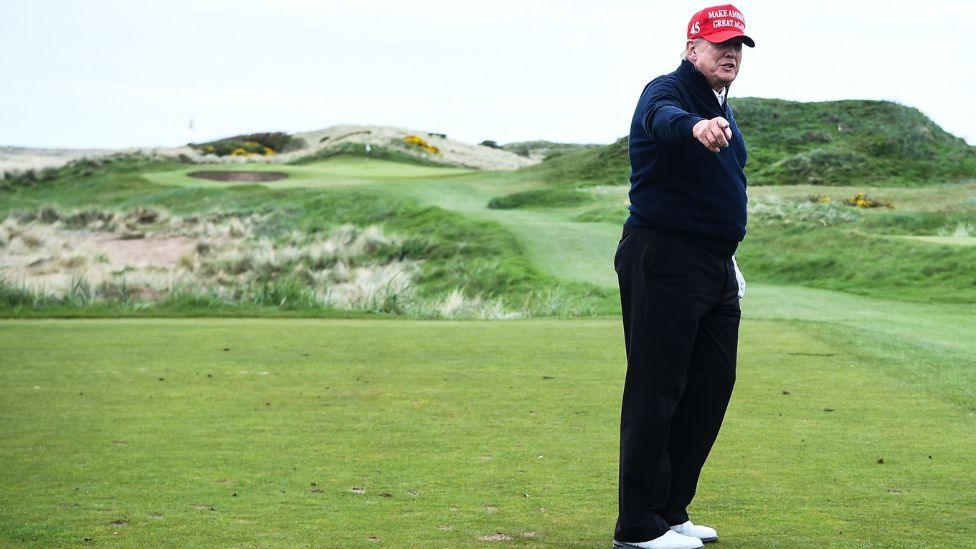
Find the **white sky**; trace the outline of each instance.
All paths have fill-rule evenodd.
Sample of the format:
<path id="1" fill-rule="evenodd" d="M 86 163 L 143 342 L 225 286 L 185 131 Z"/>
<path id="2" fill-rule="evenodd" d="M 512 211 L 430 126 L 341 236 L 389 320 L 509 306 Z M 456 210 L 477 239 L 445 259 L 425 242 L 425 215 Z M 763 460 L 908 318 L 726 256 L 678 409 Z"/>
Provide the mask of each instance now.
<path id="1" fill-rule="evenodd" d="M 342 123 L 392 125 L 443 133 L 468 142 L 543 139 L 570 142 L 608 142 L 627 134 L 635 102 L 647 80 L 676 68 L 690 14 L 714 3 L 697 1 L 451 0 L 233 0 L 0 0 L 0 145 L 51 147 L 171 146 L 186 143 L 188 120 L 195 119 L 197 141 L 253 131 L 304 131 Z M 976 51 L 967 38 L 976 23 L 976 1 L 740 0 L 737 4 L 758 47 L 745 50 L 742 70 L 730 94 L 810 101 L 853 98 L 888 99 L 919 108 L 947 130 L 976 144 Z"/>

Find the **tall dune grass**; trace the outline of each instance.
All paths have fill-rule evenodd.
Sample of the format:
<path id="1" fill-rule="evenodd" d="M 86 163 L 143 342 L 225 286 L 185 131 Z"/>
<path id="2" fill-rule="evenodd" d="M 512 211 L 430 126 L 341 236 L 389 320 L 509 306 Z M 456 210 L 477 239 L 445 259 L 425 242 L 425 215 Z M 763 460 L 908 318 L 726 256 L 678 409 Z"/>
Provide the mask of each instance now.
<path id="1" fill-rule="evenodd" d="M 457 287 L 437 295 L 419 295 L 414 281 L 422 260 L 406 258 L 403 238 L 386 233 L 379 226 L 336 225 L 326 232 L 291 231 L 276 238 L 258 235 L 268 215 L 256 214 L 229 215 L 225 212 L 180 216 L 163 209 L 142 207 L 117 211 L 92 208 L 65 210 L 44 206 L 35 210 L 15 212 L 0 223 L 0 301 L 11 307 L 39 307 L 57 305 L 83 306 L 106 301 L 133 307 L 145 307 L 153 302 L 178 301 L 211 302 L 225 306 L 237 304 L 264 305 L 293 309 L 320 308 L 446 318 L 508 318 L 525 314 L 508 310 L 498 301 L 477 295 L 469 296 Z M 117 248 L 133 244 L 147 256 L 181 245 L 178 259 L 162 257 L 129 261 L 116 255 Z"/>

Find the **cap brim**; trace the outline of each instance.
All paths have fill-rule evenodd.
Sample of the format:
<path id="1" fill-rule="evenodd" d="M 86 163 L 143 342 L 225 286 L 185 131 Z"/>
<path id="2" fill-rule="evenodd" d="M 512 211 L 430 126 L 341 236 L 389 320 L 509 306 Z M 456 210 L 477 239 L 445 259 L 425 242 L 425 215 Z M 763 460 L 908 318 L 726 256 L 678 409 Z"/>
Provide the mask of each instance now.
<path id="1" fill-rule="evenodd" d="M 748 36 L 737 30 L 726 30 L 713 33 L 707 36 L 702 36 L 708 41 L 714 43 L 719 43 L 727 41 L 733 38 L 740 37 L 742 38 L 743 43 L 750 47 L 755 47 L 755 42 Z"/>

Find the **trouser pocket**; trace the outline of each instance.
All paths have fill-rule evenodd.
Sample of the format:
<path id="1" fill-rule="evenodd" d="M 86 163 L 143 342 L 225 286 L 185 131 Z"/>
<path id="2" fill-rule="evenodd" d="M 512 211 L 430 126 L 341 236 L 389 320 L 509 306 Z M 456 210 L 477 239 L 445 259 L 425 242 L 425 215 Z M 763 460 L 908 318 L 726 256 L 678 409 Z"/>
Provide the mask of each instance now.
<path id="1" fill-rule="evenodd" d="M 642 258 L 642 265 L 645 278 L 649 278 L 658 272 L 664 262 L 666 254 L 671 244 L 672 238 L 669 233 L 656 231 L 647 231 L 646 236 L 644 251 Z"/>

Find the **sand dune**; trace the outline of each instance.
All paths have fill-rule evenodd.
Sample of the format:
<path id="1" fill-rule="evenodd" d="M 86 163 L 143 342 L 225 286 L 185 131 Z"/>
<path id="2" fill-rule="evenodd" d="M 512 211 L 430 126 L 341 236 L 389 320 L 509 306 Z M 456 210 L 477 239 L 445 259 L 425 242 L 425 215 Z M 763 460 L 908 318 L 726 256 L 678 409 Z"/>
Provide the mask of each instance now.
<path id="1" fill-rule="evenodd" d="M 139 152 L 154 155 L 175 157 L 182 154 L 198 162 L 238 164 L 245 163 L 283 163 L 316 153 L 322 150 L 350 144 L 361 144 L 365 155 L 366 145 L 396 148 L 405 153 L 447 164 L 479 169 L 516 169 L 537 163 L 539 158 L 528 158 L 505 150 L 467 143 L 447 138 L 442 134 L 402 128 L 379 126 L 339 125 L 323 129 L 293 134 L 305 141 L 306 146 L 298 150 L 269 157 L 218 157 L 214 155 L 205 155 L 187 146 L 114 149 L 49 149 L 5 146 L 0 148 L 0 175 L 5 171 L 18 171 L 60 166 L 78 158 L 103 156 L 119 152 Z M 408 136 L 418 136 L 439 150 L 439 154 L 431 154 L 416 146 L 407 145 L 403 139 Z"/>

